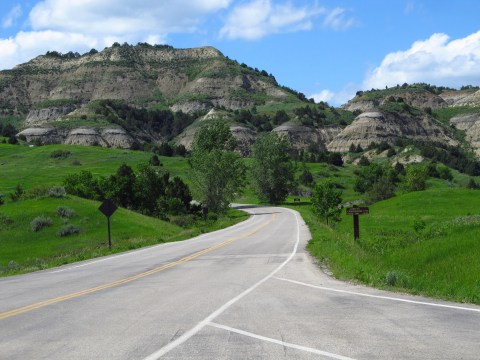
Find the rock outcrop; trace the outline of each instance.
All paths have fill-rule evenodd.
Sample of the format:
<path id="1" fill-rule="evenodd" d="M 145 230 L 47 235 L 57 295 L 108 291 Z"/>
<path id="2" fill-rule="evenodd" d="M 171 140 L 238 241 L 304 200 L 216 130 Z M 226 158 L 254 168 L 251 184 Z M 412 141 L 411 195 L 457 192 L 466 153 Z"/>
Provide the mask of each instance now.
<path id="1" fill-rule="evenodd" d="M 28 128 L 24 130 L 17 134 L 18 138 L 24 136 L 28 142 L 38 143 L 46 145 L 59 144 L 63 143 L 68 134 L 68 130 L 61 130 L 56 128 L 50 127 L 43 128 Z"/>
<path id="2" fill-rule="evenodd" d="M 480 113 L 473 114 L 469 114 L 457 116 L 450 119 L 450 124 L 461 130 L 465 131 L 465 139 L 467 140 L 477 156 L 480 157 Z"/>
<path id="3" fill-rule="evenodd" d="M 272 130 L 277 134 L 286 136 L 289 140 L 293 148 L 299 150 L 305 150 L 312 147 L 316 150 L 325 150 L 327 144 L 331 142 L 340 132 L 341 128 L 337 126 L 333 126 L 313 128 L 314 129 L 304 126 L 286 123 L 279 126 Z"/>
<path id="4" fill-rule="evenodd" d="M 117 128 L 107 128 L 99 130 L 87 127 L 76 128 L 71 130 L 65 128 L 43 127 L 36 128 L 28 128 L 20 132 L 17 136 L 24 136 L 28 142 L 38 142 L 44 145 L 53 144 L 60 144 L 83 145 L 109 147 L 128 149 L 131 148 L 134 143 L 134 139 L 126 133 L 125 129 Z"/>
<path id="5" fill-rule="evenodd" d="M 369 95 L 368 96 L 361 92 L 346 104 L 342 106 L 345 110 L 354 111 L 360 111 L 365 112 L 378 110 L 379 107 L 394 99 L 396 100 L 401 98 L 406 104 L 422 109 L 428 108 L 435 109 L 447 107 L 448 105 L 447 101 L 440 96 L 426 90 L 406 91 L 399 90 L 391 94 L 387 93 L 383 94 L 379 93 L 376 97 Z"/>
<path id="6" fill-rule="evenodd" d="M 25 126 L 38 126 L 43 124 L 61 119 L 64 116 L 74 111 L 77 108 L 74 106 L 62 106 L 60 107 L 54 107 L 39 109 L 30 110 L 25 121 Z"/>
<path id="7" fill-rule="evenodd" d="M 404 138 L 416 140 L 433 141 L 451 145 L 458 145 L 458 142 L 448 135 L 445 129 L 440 125 L 430 116 L 424 115 L 419 118 L 408 114 L 397 114 L 377 112 L 368 112 L 359 115 L 352 124 L 343 129 L 327 146 L 327 150 L 335 152 L 348 152 L 351 145 L 360 146 L 365 149 L 372 143 L 379 143 L 383 141 L 393 145 L 397 139 Z"/>
<path id="8" fill-rule="evenodd" d="M 454 105 L 457 106 L 464 106 L 479 107 L 480 105 L 480 90 L 465 96 L 455 101 Z"/>

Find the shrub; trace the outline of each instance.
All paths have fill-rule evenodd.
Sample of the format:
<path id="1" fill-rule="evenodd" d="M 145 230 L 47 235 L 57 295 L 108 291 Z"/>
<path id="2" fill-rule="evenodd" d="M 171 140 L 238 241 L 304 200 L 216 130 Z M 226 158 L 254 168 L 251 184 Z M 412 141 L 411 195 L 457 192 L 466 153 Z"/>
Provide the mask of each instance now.
<path id="1" fill-rule="evenodd" d="M 476 183 L 476 181 L 472 178 L 471 177 L 467 185 L 467 188 L 476 190 L 480 188 L 480 185 Z"/>
<path id="2" fill-rule="evenodd" d="M 68 236 L 71 235 L 78 234 L 82 231 L 81 230 L 80 228 L 76 226 L 71 224 L 67 224 L 67 225 L 62 226 L 57 233 L 57 236 L 62 237 Z"/>
<path id="3" fill-rule="evenodd" d="M 56 213 L 59 217 L 64 218 L 71 218 L 75 216 L 75 211 L 72 209 L 64 206 L 60 206 L 56 208 Z"/>
<path id="4" fill-rule="evenodd" d="M 13 202 L 20 200 L 20 199 L 24 193 L 25 192 L 23 187 L 22 186 L 18 184 L 16 187 L 14 192 L 12 193 L 10 193 L 10 197 Z"/>
<path id="5" fill-rule="evenodd" d="M 64 159 L 69 157 L 71 154 L 71 152 L 67 150 L 55 150 L 50 154 L 50 158 L 60 159 Z"/>
<path id="6" fill-rule="evenodd" d="M 49 187 L 45 186 L 37 186 L 39 187 L 32 188 L 27 190 L 27 191 L 20 197 L 25 200 L 28 199 L 39 199 L 48 196 L 49 191 Z"/>
<path id="7" fill-rule="evenodd" d="M 30 224 L 31 230 L 34 232 L 36 232 L 44 228 L 44 227 L 48 227 L 52 225 L 53 225 L 53 221 L 49 218 L 46 217 L 42 215 L 43 216 L 39 216 L 33 219 Z"/>
<path id="8" fill-rule="evenodd" d="M 158 157 L 155 153 L 154 156 L 153 154 L 149 161 L 150 165 L 155 166 L 160 166 L 160 162 Z"/>
<path id="9" fill-rule="evenodd" d="M 399 271 L 397 271 L 393 270 L 388 272 L 385 277 L 385 283 L 390 286 L 405 287 L 406 287 L 408 283 L 408 279 L 406 275 Z"/>
<path id="10" fill-rule="evenodd" d="M 7 226 L 13 223 L 13 220 L 7 216 L 1 213 L 0 214 L 0 228 L 4 226 Z"/>
<path id="11" fill-rule="evenodd" d="M 58 198 L 62 198 L 66 196 L 66 191 L 64 187 L 62 186 L 53 186 L 49 191 L 49 196 L 51 197 Z"/>
<path id="12" fill-rule="evenodd" d="M 3 205 L 4 203 L 4 196 L 1 192 L 0 194 L 0 205 Z"/>
<path id="13" fill-rule="evenodd" d="M 363 156 L 362 156 L 359 161 L 358 164 L 360 166 L 369 166 L 370 164 L 370 162 L 367 157 Z"/>
<path id="14" fill-rule="evenodd" d="M 419 234 L 425 229 L 426 225 L 425 221 L 418 217 L 414 219 L 412 226 L 415 233 Z"/>

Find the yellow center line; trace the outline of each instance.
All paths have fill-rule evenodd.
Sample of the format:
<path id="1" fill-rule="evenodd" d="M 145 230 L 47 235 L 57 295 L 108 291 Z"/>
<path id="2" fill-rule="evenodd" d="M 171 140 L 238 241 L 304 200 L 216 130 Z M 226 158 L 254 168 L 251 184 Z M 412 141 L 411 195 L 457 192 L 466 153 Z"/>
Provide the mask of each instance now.
<path id="1" fill-rule="evenodd" d="M 181 264 L 196 258 L 207 253 L 232 243 L 238 240 L 246 238 L 254 234 L 272 223 L 277 215 L 273 214 L 269 221 L 247 233 L 224 241 L 190 255 L 156 268 L 133 276 L 124 278 L 110 283 L 87 289 L 40 302 L 15 309 L 6 312 L 0 313 L 0 320 L 25 313 L 30 311 L 75 298 L 94 293 L 103 290 L 111 288 L 137 280 L 157 273 L 167 269 Z"/>

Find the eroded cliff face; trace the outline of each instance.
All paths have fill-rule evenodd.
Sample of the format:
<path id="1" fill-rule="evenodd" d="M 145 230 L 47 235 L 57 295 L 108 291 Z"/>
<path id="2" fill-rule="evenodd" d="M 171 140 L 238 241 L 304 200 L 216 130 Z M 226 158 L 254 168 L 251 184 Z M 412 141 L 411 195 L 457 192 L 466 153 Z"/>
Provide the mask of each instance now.
<path id="1" fill-rule="evenodd" d="M 28 142 L 38 142 L 45 145 L 54 144 L 67 144 L 76 145 L 97 146 L 118 148 L 127 149 L 131 148 L 134 143 L 134 139 L 123 129 L 119 128 L 112 128 L 98 129 L 86 127 L 82 127 L 69 130 L 64 128 L 44 127 L 39 127 L 35 128 L 28 128 L 20 132 L 17 136 L 24 136 Z"/>
<path id="2" fill-rule="evenodd" d="M 325 150 L 327 144 L 331 142 L 342 130 L 339 126 L 330 126 L 314 128 L 311 128 L 299 125 L 289 124 L 288 123 L 277 127 L 272 131 L 282 136 L 286 136 L 289 140 L 293 148 L 299 150 L 305 150 L 312 147 L 319 151 Z"/>
<path id="3" fill-rule="evenodd" d="M 456 116 L 450 119 L 450 123 L 458 129 L 464 131 L 465 131 L 465 139 L 467 140 L 477 156 L 480 158 L 480 113 L 476 113 L 472 114 L 468 114 L 464 115 Z"/>
<path id="4" fill-rule="evenodd" d="M 123 45 L 107 48 L 102 52 L 67 58 L 56 55 L 42 55 L 13 69 L 0 72 L 0 97 L 5 105 L 3 110 L 12 113 L 26 113 L 32 110 L 29 116 L 28 125 L 45 123 L 55 115 L 51 113 L 54 108 L 65 115 L 67 109 L 58 107 L 55 103 L 61 100 L 77 108 L 90 102 L 102 99 L 119 99 L 131 104 L 154 105 L 159 103 L 171 105 L 173 110 L 188 112 L 222 106 L 233 110 L 252 106 L 258 96 L 274 101 L 289 96 L 286 92 L 277 85 L 274 78 L 250 69 L 244 68 L 237 63 L 226 58 L 217 50 L 211 47 L 205 47 L 190 49 L 176 49 L 168 47 L 138 46 Z"/>
<path id="5" fill-rule="evenodd" d="M 447 101 L 439 95 L 434 94 L 428 91 L 404 91 L 396 94 L 388 95 L 379 95 L 373 98 L 371 95 L 366 95 L 361 92 L 359 94 L 342 106 L 345 110 L 366 112 L 379 110 L 377 109 L 394 99 L 402 99 L 403 102 L 409 105 L 422 109 L 428 108 L 433 109 L 443 108 L 448 106 Z"/>
<path id="6" fill-rule="evenodd" d="M 458 145 L 458 142 L 451 137 L 444 128 L 431 117 L 426 114 L 420 117 L 415 117 L 408 114 L 395 114 L 379 112 L 367 112 L 359 115 L 352 123 L 344 129 L 327 145 L 327 150 L 335 152 L 348 152 L 351 145 L 360 146 L 365 149 L 372 143 L 379 143 L 383 141 L 393 145 L 398 138 L 428 141 L 433 141 L 451 145 Z"/>

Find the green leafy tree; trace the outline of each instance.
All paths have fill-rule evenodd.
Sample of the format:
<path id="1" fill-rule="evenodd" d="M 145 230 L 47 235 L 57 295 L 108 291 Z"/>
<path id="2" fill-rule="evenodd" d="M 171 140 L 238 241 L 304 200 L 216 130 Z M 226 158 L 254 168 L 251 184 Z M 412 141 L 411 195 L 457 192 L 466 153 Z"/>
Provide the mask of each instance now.
<path id="1" fill-rule="evenodd" d="M 107 198 L 109 198 L 113 201 L 118 205 L 125 208 L 135 208 L 137 204 L 136 205 L 135 193 L 134 189 L 136 178 L 135 174 L 132 168 L 126 164 L 122 164 L 118 169 L 115 175 L 110 176 L 110 188 L 107 194 Z"/>
<path id="2" fill-rule="evenodd" d="M 426 185 L 427 173 L 425 166 L 413 165 L 409 165 L 406 170 L 405 181 L 404 186 L 405 190 L 410 192 L 413 191 L 421 191 L 426 189 Z"/>
<path id="3" fill-rule="evenodd" d="M 217 212 L 225 212 L 229 205 L 233 200 L 243 189 L 245 182 L 245 178 L 246 168 L 240 155 L 234 152 L 235 142 L 228 125 L 223 122 L 216 121 L 209 125 L 201 128 L 196 133 L 192 146 L 191 155 L 189 161 L 191 168 L 191 175 L 194 193 L 198 198 L 210 211 Z"/>
<path id="4" fill-rule="evenodd" d="M 295 167 L 289 156 L 290 144 L 286 138 L 275 133 L 268 133 L 259 136 L 256 141 L 253 147 L 253 162 L 251 170 L 255 191 L 261 200 L 273 204 L 277 204 L 285 200 L 290 191 L 295 185 L 295 180 L 294 175 Z"/>
<path id="5" fill-rule="evenodd" d="M 384 175 L 375 181 L 370 189 L 367 194 L 368 196 L 368 201 L 372 203 L 388 199 L 394 196 L 395 186 L 391 178 Z"/>
<path id="6" fill-rule="evenodd" d="M 342 194 L 341 190 L 337 190 L 334 183 L 328 178 L 326 181 L 318 183 L 314 188 L 313 193 L 311 200 L 314 213 L 326 221 L 328 225 L 330 220 L 330 222 L 336 222 L 340 221 L 340 217 L 342 208 L 341 206 L 342 200 Z"/>

